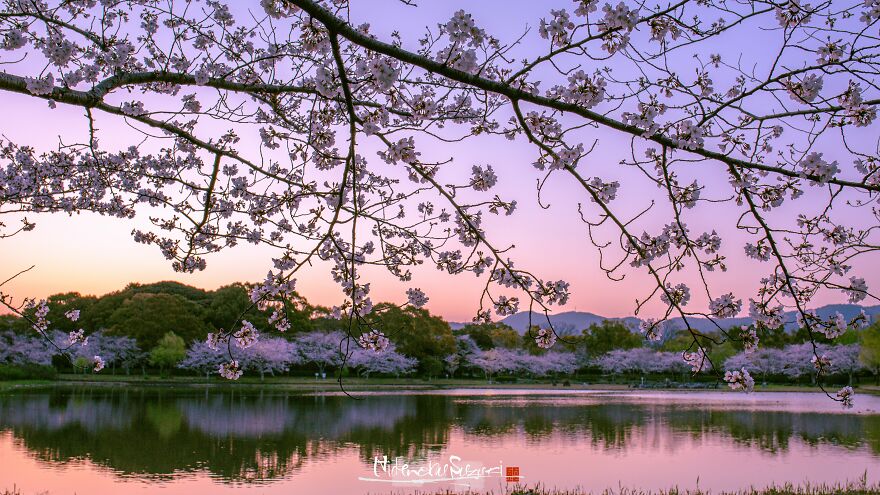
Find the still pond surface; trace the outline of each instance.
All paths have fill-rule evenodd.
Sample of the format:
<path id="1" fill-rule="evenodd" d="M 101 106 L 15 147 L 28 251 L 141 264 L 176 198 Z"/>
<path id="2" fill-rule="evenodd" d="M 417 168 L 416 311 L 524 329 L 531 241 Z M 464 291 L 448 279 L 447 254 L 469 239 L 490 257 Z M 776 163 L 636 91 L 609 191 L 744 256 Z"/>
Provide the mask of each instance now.
<path id="1" fill-rule="evenodd" d="M 48 491 L 49 495 L 161 493 L 194 495 L 228 493 L 398 493 L 470 486 L 498 491 L 509 485 L 503 475 L 508 467 L 518 467 L 523 482 L 551 487 L 599 490 L 610 487 L 735 489 L 792 481 L 833 482 L 858 479 L 866 473 L 869 482 L 880 481 L 880 397 L 859 396 L 855 409 L 847 410 L 818 394 L 787 393 L 659 392 L 538 391 L 530 390 L 453 390 L 430 393 L 357 393 L 358 400 L 336 394 L 316 395 L 276 392 L 240 392 L 212 389 L 90 388 L 62 388 L 0 395 L 0 491 L 15 484 L 26 494 Z M 476 480 L 417 485 L 412 481 L 442 478 L 444 465 L 447 479 L 469 468 L 486 476 Z M 376 456 L 389 458 L 388 472 L 375 465 Z M 435 469 L 429 474 L 413 472 L 419 467 Z M 401 462 L 409 463 L 410 473 L 401 473 Z M 399 455 L 398 468 L 392 476 L 393 459 Z M 406 479 L 411 484 L 389 483 Z"/>

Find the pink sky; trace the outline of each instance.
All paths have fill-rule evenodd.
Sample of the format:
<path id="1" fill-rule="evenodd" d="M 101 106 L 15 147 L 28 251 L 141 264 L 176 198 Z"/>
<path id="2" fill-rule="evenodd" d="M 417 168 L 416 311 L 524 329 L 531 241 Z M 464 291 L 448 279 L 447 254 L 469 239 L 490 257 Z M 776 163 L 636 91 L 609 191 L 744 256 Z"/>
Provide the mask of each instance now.
<path id="1" fill-rule="evenodd" d="M 562 310 L 588 311 L 608 316 L 633 315 L 636 298 L 644 297 L 651 282 L 643 272 L 630 271 L 623 282 L 611 282 L 598 267 L 598 257 L 577 214 L 577 204 L 583 202 L 588 212 L 596 213 L 579 187 L 563 176 L 552 178 L 543 199 L 552 205 L 547 211 L 537 207 L 535 196 L 536 171 L 530 165 L 536 155 L 528 144 L 489 136 L 454 145 L 425 142 L 421 151 L 428 158 L 454 157 L 448 173 L 467 174 L 472 164 L 492 164 L 500 178 L 498 190 L 506 199 L 516 199 L 521 208 L 514 217 L 489 219 L 487 231 L 498 245 L 516 244 L 511 255 L 517 267 L 529 269 L 546 280 L 564 279 L 572 283 L 572 299 Z M 102 294 L 123 288 L 127 283 L 174 280 L 210 290 L 236 281 L 260 281 L 271 265 L 271 250 L 247 244 L 208 258 L 208 270 L 190 275 L 174 273 L 157 249 L 135 244 L 129 234 L 134 227 L 146 228 L 146 213 L 134 222 L 125 222 L 89 214 L 28 216 L 39 224 L 35 231 L 0 241 L 0 279 L 34 264 L 37 268 L 9 284 L 6 290 L 18 297 L 43 297 L 56 292 L 77 291 L 86 294 Z M 15 124 L 2 127 L 4 136 L 45 150 L 58 144 L 60 136 L 65 142 L 84 141 L 86 126 L 80 110 L 61 107 L 51 111 L 44 101 L 18 95 L 2 94 L 0 98 L 8 115 L 16 115 Z M 722 251 L 735 271 L 711 276 L 716 296 L 731 291 L 745 298 L 752 296 L 769 266 L 744 259 L 742 246 L 745 238 L 732 227 L 739 210 L 729 203 L 690 213 L 686 221 L 693 232 L 716 229 L 726 237 Z M 629 141 L 602 129 L 587 129 L 579 136 L 586 144 L 599 139 L 596 151 L 581 164 L 588 177 L 593 169 L 607 180 L 621 180 L 622 190 L 613 206 L 632 212 L 642 209 L 657 190 L 635 171 L 616 164 L 629 151 Z M 426 2 L 415 10 L 396 1 L 386 0 L 378 10 L 372 2 L 369 13 L 356 3 L 352 14 L 356 21 L 368 19 L 378 37 L 388 40 L 391 30 L 399 30 L 410 48 L 425 29 L 449 18 L 463 4 Z M 452 321 L 467 321 L 474 315 L 484 280 L 468 274 L 452 278 L 428 266 L 416 270 L 413 285 L 426 291 L 430 298 L 428 309 Z M 475 2 L 466 5 L 481 27 L 503 40 L 515 39 L 527 27 L 535 28 L 539 19 L 553 7 L 550 3 L 521 1 L 499 4 Z M 314 303 L 332 305 L 341 302 L 341 293 L 322 266 L 317 266 L 299 275 L 298 291 Z M 123 147 L 137 143 L 136 134 L 127 129 L 120 118 L 98 117 L 102 143 L 109 147 Z M 373 300 L 405 301 L 405 286 L 377 270 L 372 276 Z M 695 174 L 706 184 L 720 189 L 708 193 L 724 196 L 727 179 L 718 163 L 683 171 L 681 175 Z M 856 264 L 855 274 L 866 278 L 870 288 L 880 282 L 880 274 L 864 261 Z M 656 232 L 669 218 L 654 214 L 635 231 L 646 229 Z M 762 41 L 756 38 L 717 48 L 744 51 L 756 48 Z M 814 305 L 845 301 L 843 294 L 825 294 L 815 298 Z M 655 315 L 663 311 L 659 302 L 647 307 L 643 316 Z M 684 273 L 675 282 L 697 283 L 693 273 Z M 695 295 L 690 307 L 704 309 L 706 301 Z M 783 209 L 773 215 L 792 218 L 795 210 Z M 526 53 L 539 51 L 541 47 L 525 46 Z M 382 162 L 373 157 L 373 167 Z"/>

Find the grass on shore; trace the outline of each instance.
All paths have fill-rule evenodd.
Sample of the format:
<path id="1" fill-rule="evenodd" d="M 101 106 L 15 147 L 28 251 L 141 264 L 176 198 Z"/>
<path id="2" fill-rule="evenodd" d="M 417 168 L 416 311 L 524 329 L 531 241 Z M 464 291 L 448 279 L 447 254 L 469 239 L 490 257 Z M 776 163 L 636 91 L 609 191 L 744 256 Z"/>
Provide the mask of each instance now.
<path id="1" fill-rule="evenodd" d="M 267 377 L 263 381 L 257 376 L 247 376 L 232 382 L 217 377 L 191 376 L 178 376 L 164 377 L 136 374 L 127 375 L 97 374 L 61 374 L 54 380 L 20 380 L 0 381 L 0 393 L 23 389 L 46 388 L 60 386 L 91 385 L 132 385 L 178 387 L 204 386 L 243 389 L 313 392 L 330 391 L 339 391 L 339 385 L 335 378 L 318 379 L 300 376 L 294 377 L 287 376 Z M 430 380 L 417 378 L 347 377 L 342 380 L 346 390 L 359 391 L 428 390 L 437 390 L 457 388 L 530 389 L 555 390 L 604 390 L 661 391 L 665 390 L 680 391 L 704 391 L 708 389 L 631 389 L 627 384 L 571 382 L 571 386 L 563 387 L 561 383 L 554 385 L 551 381 L 523 380 L 513 383 L 488 382 L 484 379 L 437 378 Z M 756 386 L 755 392 L 814 392 L 818 390 L 815 386 L 770 384 Z M 857 393 L 880 394 L 880 387 L 870 385 L 856 388 Z M 707 390 L 727 391 L 726 386 Z"/>
<path id="2" fill-rule="evenodd" d="M 752 488 L 734 491 L 716 491 L 700 489 L 682 489 L 674 488 L 654 491 L 623 488 L 609 489 L 599 492 L 592 492 L 577 490 L 548 490 L 539 488 L 520 490 L 512 490 L 506 495 L 880 495 L 880 485 L 868 485 L 864 482 L 858 483 L 830 484 L 813 484 L 807 483 L 796 485 L 791 484 L 773 485 L 763 488 Z"/>
<path id="3" fill-rule="evenodd" d="M 515 487 L 503 492 L 461 491 L 417 492 L 413 495 L 880 495 L 880 484 L 869 485 L 864 477 L 858 482 L 851 482 L 831 484 L 820 484 L 804 483 L 796 485 L 789 483 L 761 488 L 752 488 L 733 491 L 698 489 L 686 489 L 672 488 L 665 490 L 642 490 L 622 487 L 615 489 L 607 489 L 600 491 L 589 491 L 580 489 L 566 490 L 544 488 L 540 486 L 529 488 L 521 488 Z"/>
<path id="4" fill-rule="evenodd" d="M 586 491 L 578 489 L 569 490 L 546 489 L 541 487 L 529 488 L 516 488 L 503 492 L 456 491 L 424 492 L 416 491 L 413 495 L 880 495 L 880 485 L 868 485 L 863 479 L 860 483 L 820 484 L 813 484 L 807 483 L 796 485 L 790 484 L 774 485 L 764 488 L 755 488 L 733 491 L 717 491 L 698 489 L 684 489 L 673 488 L 666 490 L 642 490 L 625 488 L 609 489 L 600 492 Z M 0 495 L 24 495 L 17 487 L 3 491 Z M 39 495 L 52 495 L 47 492 L 43 492 Z"/>

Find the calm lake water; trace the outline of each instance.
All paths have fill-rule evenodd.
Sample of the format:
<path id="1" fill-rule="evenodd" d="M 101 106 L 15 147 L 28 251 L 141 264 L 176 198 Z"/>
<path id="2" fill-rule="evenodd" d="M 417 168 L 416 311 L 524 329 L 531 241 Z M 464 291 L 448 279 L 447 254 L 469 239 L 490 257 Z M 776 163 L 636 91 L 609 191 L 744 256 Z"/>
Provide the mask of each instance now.
<path id="1" fill-rule="evenodd" d="M 880 398 L 861 395 L 855 409 L 846 411 L 820 394 L 782 393 L 737 394 L 718 392 L 626 392 L 502 390 L 455 390 L 432 393 L 358 393 L 359 401 L 336 394 L 325 395 L 197 389 L 128 388 L 65 388 L 0 395 L 0 490 L 17 485 L 26 494 L 48 491 L 52 495 L 153 493 L 158 486 L 164 494 L 267 493 L 389 493 L 461 486 L 453 483 L 420 486 L 392 484 L 379 467 L 374 475 L 374 456 L 400 457 L 412 467 L 449 464 L 450 455 L 459 457 L 458 465 L 484 466 L 489 476 L 479 481 L 485 489 L 501 490 L 507 483 L 489 470 L 516 466 L 526 483 L 597 490 L 622 485 L 648 489 L 689 488 L 736 489 L 784 482 L 857 480 L 866 472 L 869 481 L 880 481 Z"/>

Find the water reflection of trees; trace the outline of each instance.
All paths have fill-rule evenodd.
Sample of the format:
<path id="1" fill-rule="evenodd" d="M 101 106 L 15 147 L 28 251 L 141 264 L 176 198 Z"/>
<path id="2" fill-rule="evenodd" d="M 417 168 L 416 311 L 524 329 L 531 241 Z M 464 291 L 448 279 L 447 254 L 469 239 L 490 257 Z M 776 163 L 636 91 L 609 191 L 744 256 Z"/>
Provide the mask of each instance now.
<path id="1" fill-rule="evenodd" d="M 41 461 L 57 463 L 83 458 L 125 474 L 168 476 L 175 472 L 205 470 L 221 478 L 235 480 L 273 479 L 295 472 L 308 460 L 324 459 L 351 448 L 368 464 L 374 454 L 415 458 L 443 448 L 455 430 L 474 440 L 506 441 L 512 438 L 538 444 L 552 441 L 589 442 L 595 449 L 623 451 L 636 445 L 665 446 L 674 450 L 688 439 L 715 441 L 772 453 L 789 449 L 793 438 L 814 446 L 829 444 L 854 449 L 865 445 L 880 455 L 880 416 L 709 409 L 666 404 L 606 403 L 595 401 L 534 401 L 523 399 L 463 398 L 439 395 L 370 396 L 362 400 L 331 396 L 306 396 L 278 393 L 250 394 L 225 391 L 177 391 L 142 389 L 79 389 L 0 396 L 0 429 L 12 430 L 15 439 Z"/>

